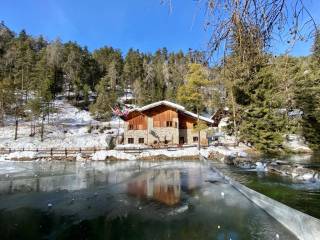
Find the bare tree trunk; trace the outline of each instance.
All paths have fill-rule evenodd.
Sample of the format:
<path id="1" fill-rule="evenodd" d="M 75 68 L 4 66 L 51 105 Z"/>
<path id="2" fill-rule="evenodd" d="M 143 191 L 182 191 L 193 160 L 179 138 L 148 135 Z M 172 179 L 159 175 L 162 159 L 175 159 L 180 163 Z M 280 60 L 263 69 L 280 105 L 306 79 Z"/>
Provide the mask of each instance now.
<path id="1" fill-rule="evenodd" d="M 48 124 L 49 126 L 50 120 L 50 102 L 48 102 L 48 119 L 47 117 Z"/>
<path id="2" fill-rule="evenodd" d="M 33 134 L 33 120 L 31 120 L 30 127 L 30 135 L 32 138 Z"/>
<path id="3" fill-rule="evenodd" d="M 18 130 L 18 121 L 16 118 L 15 125 L 15 135 L 14 140 L 17 140 Z"/>
<path id="4" fill-rule="evenodd" d="M 44 127 L 45 115 L 43 114 L 41 125 L 41 142 L 43 142 L 44 138 Z"/>
<path id="5" fill-rule="evenodd" d="M 33 125 L 33 133 L 35 136 L 36 132 L 36 120 Z"/>
<path id="6" fill-rule="evenodd" d="M 1 101 L 0 110 L 0 126 L 3 127 L 4 127 L 4 106 L 3 101 Z"/>

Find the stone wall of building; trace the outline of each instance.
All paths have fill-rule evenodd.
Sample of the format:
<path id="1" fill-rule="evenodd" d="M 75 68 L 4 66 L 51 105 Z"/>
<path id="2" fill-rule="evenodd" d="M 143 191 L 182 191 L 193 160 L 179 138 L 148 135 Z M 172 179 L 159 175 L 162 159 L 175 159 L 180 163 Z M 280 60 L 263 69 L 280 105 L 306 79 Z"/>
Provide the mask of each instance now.
<path id="1" fill-rule="evenodd" d="M 139 138 L 144 138 L 144 143 L 147 143 L 147 130 L 129 130 L 129 126 L 128 122 L 125 122 L 124 125 L 124 144 L 129 144 L 128 140 L 129 138 L 133 138 L 134 140 L 133 144 L 139 144 Z"/>
<path id="2" fill-rule="evenodd" d="M 154 128 L 153 125 L 153 119 L 152 117 L 148 117 L 147 123 L 148 129 L 148 139 L 147 143 L 149 144 L 153 144 L 160 141 L 161 142 L 165 142 L 163 141 L 167 140 L 169 144 L 178 144 L 179 142 L 179 129 L 174 127 L 168 127 Z M 178 124 L 178 118 L 173 118 L 173 123 L 175 120 Z"/>
<path id="3" fill-rule="evenodd" d="M 194 137 L 198 137 L 198 132 L 196 132 L 192 129 L 180 129 L 179 132 L 179 137 L 183 137 L 186 144 L 194 144 L 198 143 L 198 141 L 194 141 Z M 202 145 L 206 145 L 208 143 L 207 138 L 206 130 L 205 132 L 204 130 L 200 132 L 200 142 Z"/>

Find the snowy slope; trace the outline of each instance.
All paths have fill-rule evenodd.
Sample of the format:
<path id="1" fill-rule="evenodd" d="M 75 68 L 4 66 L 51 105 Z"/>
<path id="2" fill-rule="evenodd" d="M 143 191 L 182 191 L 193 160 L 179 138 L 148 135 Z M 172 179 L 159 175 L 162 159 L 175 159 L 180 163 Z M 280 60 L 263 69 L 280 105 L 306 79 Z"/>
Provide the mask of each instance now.
<path id="1" fill-rule="evenodd" d="M 116 136 L 117 134 L 119 123 L 118 121 L 108 122 L 100 122 L 93 119 L 89 112 L 82 110 L 80 110 L 63 100 L 56 100 L 54 103 L 58 113 L 51 114 L 49 119 L 50 123 L 48 126 L 46 119 L 45 132 L 45 138 L 43 142 L 40 141 L 40 128 L 37 129 L 37 133 L 34 137 L 30 137 L 30 122 L 21 122 L 19 126 L 18 137 L 17 141 L 13 140 L 15 127 L 12 125 L 0 128 L 0 148 L 23 148 L 27 149 L 46 148 L 61 148 L 98 147 L 105 148 L 107 145 L 106 138 L 113 135 Z M 89 126 L 95 126 L 97 125 L 102 125 L 111 126 L 113 129 L 108 130 L 103 133 L 96 131 L 88 132 Z"/>

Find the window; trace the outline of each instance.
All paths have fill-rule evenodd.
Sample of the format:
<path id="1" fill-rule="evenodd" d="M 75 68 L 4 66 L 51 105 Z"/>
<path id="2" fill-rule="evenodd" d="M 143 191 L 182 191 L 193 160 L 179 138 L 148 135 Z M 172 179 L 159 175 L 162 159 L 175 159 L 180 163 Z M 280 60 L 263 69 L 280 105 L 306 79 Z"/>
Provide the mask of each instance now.
<path id="1" fill-rule="evenodd" d="M 172 127 L 172 121 L 167 121 L 166 124 L 167 127 Z"/>
<path id="2" fill-rule="evenodd" d="M 128 138 L 128 144 L 133 144 L 134 142 L 134 138 Z"/>
<path id="3" fill-rule="evenodd" d="M 193 142 L 198 142 L 198 137 L 196 136 L 193 137 Z"/>
<path id="4" fill-rule="evenodd" d="M 194 129 L 197 125 L 197 123 L 194 123 L 193 125 Z"/>
<path id="5" fill-rule="evenodd" d="M 175 128 L 178 128 L 178 124 L 179 123 L 175 122 Z"/>
<path id="6" fill-rule="evenodd" d="M 144 142 L 144 138 L 139 138 L 139 144 L 143 144 Z"/>
<path id="7" fill-rule="evenodd" d="M 133 124 L 129 124 L 129 130 L 133 130 L 134 128 Z"/>

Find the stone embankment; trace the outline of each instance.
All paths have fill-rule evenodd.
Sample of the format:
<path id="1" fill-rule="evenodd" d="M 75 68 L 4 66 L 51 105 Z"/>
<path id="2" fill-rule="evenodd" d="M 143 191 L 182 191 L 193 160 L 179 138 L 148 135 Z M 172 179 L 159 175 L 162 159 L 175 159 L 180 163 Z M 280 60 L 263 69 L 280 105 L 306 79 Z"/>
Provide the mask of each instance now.
<path id="1" fill-rule="evenodd" d="M 248 169 L 267 172 L 283 176 L 287 176 L 292 178 L 293 180 L 302 181 L 312 181 L 310 182 L 320 181 L 320 172 L 314 169 L 308 168 L 300 164 L 293 163 L 288 161 L 276 160 L 275 161 L 269 160 L 263 161 L 265 162 L 258 161 L 254 158 L 242 157 L 229 155 L 227 156 L 219 156 L 220 161 L 228 165 L 233 165 L 240 168 L 244 169 Z"/>

